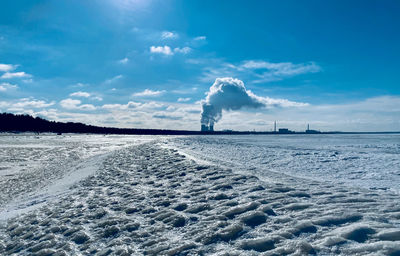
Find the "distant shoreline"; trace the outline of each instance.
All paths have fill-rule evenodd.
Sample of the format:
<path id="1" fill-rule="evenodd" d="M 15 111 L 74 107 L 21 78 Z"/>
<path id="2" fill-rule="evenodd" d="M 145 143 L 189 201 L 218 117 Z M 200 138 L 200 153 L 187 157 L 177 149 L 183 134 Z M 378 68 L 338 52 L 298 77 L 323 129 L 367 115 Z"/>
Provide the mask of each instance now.
<path id="1" fill-rule="evenodd" d="M 222 131 L 208 132 L 190 131 L 182 130 L 167 130 L 163 133 L 151 133 L 150 129 L 145 133 L 101 133 L 79 132 L 66 132 L 60 134 L 56 132 L 43 132 L 21 131 L 0 131 L 0 136 L 19 136 L 17 135 L 26 136 L 44 136 L 67 135 L 129 135 L 164 135 L 168 136 L 173 135 L 181 136 L 188 135 L 318 135 L 341 134 L 347 134 L 352 135 L 361 134 L 400 134 L 400 132 L 322 132 L 314 134 L 303 132 L 282 133 L 266 132 L 256 132 L 238 131 L 226 132 Z"/>
<path id="2" fill-rule="evenodd" d="M 9 113 L 0 113 L 0 133 L 20 134 L 21 133 L 33 133 L 38 134 L 42 133 L 69 134 L 104 134 L 127 135 L 294 135 L 305 134 L 309 135 L 324 134 L 399 134 L 400 131 L 368 132 L 350 132 L 332 131 L 324 132 L 313 130 L 309 130 L 302 132 L 298 132 L 285 129 L 281 129 L 278 131 L 235 131 L 231 130 L 221 131 L 195 131 L 185 130 L 151 129 L 125 128 L 102 127 L 71 122 L 65 123 L 61 122 L 49 121 L 39 117 L 33 117 L 29 115 L 16 115 Z"/>

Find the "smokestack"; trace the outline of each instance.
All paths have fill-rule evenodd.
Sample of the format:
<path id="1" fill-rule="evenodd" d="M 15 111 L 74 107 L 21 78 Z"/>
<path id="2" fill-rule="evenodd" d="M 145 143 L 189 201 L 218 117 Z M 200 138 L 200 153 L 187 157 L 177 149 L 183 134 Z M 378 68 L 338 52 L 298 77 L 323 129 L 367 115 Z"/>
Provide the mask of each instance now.
<path id="1" fill-rule="evenodd" d="M 209 130 L 207 125 L 203 124 L 201 126 L 201 131 L 203 132 L 207 132 Z"/>
<path id="2" fill-rule="evenodd" d="M 212 132 L 214 131 L 213 125 L 211 123 L 209 126 L 209 131 Z"/>

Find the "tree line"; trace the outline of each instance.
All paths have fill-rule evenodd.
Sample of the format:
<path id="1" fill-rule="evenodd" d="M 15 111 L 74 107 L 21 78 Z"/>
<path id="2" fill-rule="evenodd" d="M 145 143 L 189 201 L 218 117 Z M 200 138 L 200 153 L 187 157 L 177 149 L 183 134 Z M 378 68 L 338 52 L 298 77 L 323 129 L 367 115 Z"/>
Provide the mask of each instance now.
<path id="1" fill-rule="evenodd" d="M 126 134 L 149 135 L 186 135 L 201 134 L 197 131 L 177 130 L 149 129 L 123 128 L 103 127 L 74 122 L 63 122 L 49 121 L 40 117 L 34 117 L 30 115 L 24 114 L 0 113 L 0 132 L 32 132 L 41 133 L 45 132 L 62 133 L 83 133 L 106 134 Z"/>

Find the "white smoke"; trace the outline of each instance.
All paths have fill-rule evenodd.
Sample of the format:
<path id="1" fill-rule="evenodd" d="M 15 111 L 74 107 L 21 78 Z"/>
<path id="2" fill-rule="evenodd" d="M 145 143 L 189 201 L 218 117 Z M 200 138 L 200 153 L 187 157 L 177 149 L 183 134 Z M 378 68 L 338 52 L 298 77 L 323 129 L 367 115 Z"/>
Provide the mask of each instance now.
<path id="1" fill-rule="evenodd" d="M 222 110 L 238 110 L 244 108 L 257 108 L 280 107 L 307 106 L 307 103 L 300 103 L 294 102 L 284 99 L 274 99 L 267 97 L 263 97 L 257 96 L 245 88 L 243 81 L 229 77 L 217 78 L 207 94 L 206 99 L 202 101 L 201 125 L 212 126 L 222 118 Z"/>

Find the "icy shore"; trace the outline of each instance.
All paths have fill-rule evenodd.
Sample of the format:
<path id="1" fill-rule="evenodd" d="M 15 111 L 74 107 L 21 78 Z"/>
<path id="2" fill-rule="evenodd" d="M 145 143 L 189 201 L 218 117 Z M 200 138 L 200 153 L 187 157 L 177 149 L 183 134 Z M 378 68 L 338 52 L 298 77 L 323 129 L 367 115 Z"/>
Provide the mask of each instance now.
<path id="1" fill-rule="evenodd" d="M 308 254 L 331 255 L 335 254 L 350 255 L 400 255 L 400 207 L 397 194 L 383 196 L 367 191 L 356 191 L 305 180 L 288 184 L 262 182 L 254 176 L 237 174 L 229 170 L 214 166 L 200 165 L 171 149 L 165 149 L 154 143 L 114 151 L 106 158 L 95 174 L 74 185 L 73 192 L 29 213 L 8 220 L 0 230 L 0 254 L 73 255 L 85 254 L 108 255 L 262 255 Z"/>
<path id="2" fill-rule="evenodd" d="M 18 203 L 31 197 L 37 197 L 45 192 L 53 193 L 60 187 L 66 187 L 97 170 L 96 164 L 103 161 L 100 158 L 117 149 L 146 142 L 154 139 L 141 136 L 85 135 L 67 135 L 59 136 L 52 134 L 42 134 L 40 135 L 25 133 L 20 135 L 6 134 L 0 134 L 0 213 L 6 205 L 14 202 Z M 87 169 L 83 172 L 81 168 Z M 93 169 L 90 172 L 88 167 Z"/>

